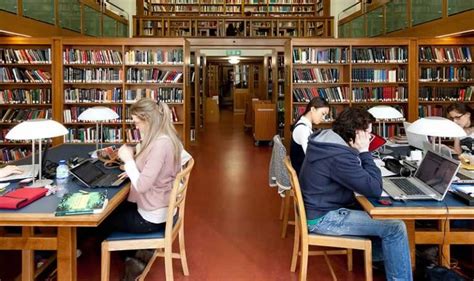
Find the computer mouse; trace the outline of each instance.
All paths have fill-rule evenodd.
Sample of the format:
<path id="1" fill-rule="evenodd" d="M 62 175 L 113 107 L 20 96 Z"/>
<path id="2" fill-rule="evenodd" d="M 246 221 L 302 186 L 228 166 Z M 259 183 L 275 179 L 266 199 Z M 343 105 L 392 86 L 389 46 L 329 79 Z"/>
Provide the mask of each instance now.
<path id="1" fill-rule="evenodd" d="M 392 205 L 392 201 L 388 199 L 379 199 L 378 202 L 383 205 L 389 206 Z"/>

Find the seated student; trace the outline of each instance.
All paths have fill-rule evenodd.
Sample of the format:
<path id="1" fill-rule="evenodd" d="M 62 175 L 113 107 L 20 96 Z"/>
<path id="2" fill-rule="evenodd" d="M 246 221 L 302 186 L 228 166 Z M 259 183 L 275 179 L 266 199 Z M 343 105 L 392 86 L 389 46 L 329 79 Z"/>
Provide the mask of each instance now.
<path id="1" fill-rule="evenodd" d="M 374 240 L 373 247 L 374 262 L 380 260 L 381 256 L 379 247 L 381 242 L 382 251 L 387 280 L 412 280 L 410 253 L 406 229 L 404 223 L 399 220 L 374 220 L 364 211 L 356 210 L 354 192 L 370 197 L 379 198 L 382 192 L 382 181 L 381 172 L 374 162 L 372 156 L 368 150 L 370 141 L 370 133 L 374 119 L 366 110 L 358 108 L 346 108 L 337 118 L 333 124 L 333 128 L 317 132 L 310 136 L 306 156 L 299 177 L 308 220 L 308 228 L 310 232 L 331 235 L 347 235 L 369 237 Z"/>
<path id="2" fill-rule="evenodd" d="M 298 118 L 293 126 L 292 131 L 292 136 L 290 150 L 290 158 L 295 171 L 299 174 L 301 166 L 303 162 L 307 148 L 308 138 L 313 132 L 312 128 L 313 124 L 317 125 L 324 121 L 325 116 L 329 113 L 329 105 L 327 101 L 319 97 L 314 97 L 308 104 L 303 114 Z"/>
<path id="3" fill-rule="evenodd" d="M 14 174 L 21 174 L 23 171 L 19 168 L 16 166 L 12 165 L 8 165 L 0 169 L 0 178 L 6 177 L 11 175 Z"/>
<path id="4" fill-rule="evenodd" d="M 474 137 L 474 124 L 473 119 L 474 117 L 472 109 L 466 104 L 457 102 L 448 106 L 446 111 L 449 119 L 450 119 L 464 129 L 467 135 L 468 136 L 461 139 L 457 138 L 454 139 L 454 152 L 460 155 L 463 151 L 461 146 L 466 146 L 470 150 L 472 150 L 472 141 Z"/>

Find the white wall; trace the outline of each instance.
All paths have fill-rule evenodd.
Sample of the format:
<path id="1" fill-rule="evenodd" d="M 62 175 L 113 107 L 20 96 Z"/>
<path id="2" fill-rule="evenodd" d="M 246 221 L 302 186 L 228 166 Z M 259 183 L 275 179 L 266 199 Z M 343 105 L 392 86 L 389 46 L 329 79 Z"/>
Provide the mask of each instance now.
<path id="1" fill-rule="evenodd" d="M 341 12 L 346 8 L 347 8 L 356 3 L 360 1 L 357 0 L 331 0 L 331 5 L 330 10 L 331 8 L 331 14 L 334 18 L 334 37 L 338 39 L 338 14 Z"/>
<path id="2" fill-rule="evenodd" d="M 133 16 L 136 15 L 136 1 L 134 0 L 108 0 L 106 1 L 112 3 L 115 5 L 126 11 L 129 15 L 129 33 L 130 37 L 133 36 Z"/>

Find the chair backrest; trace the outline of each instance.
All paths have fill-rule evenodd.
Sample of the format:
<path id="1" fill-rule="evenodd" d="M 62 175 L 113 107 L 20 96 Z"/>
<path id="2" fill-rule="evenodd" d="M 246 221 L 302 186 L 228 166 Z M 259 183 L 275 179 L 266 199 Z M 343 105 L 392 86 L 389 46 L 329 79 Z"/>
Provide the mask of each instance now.
<path id="1" fill-rule="evenodd" d="M 165 231 L 165 239 L 172 239 L 172 234 L 175 229 L 179 229 L 184 220 L 185 202 L 188 184 L 191 171 L 194 165 L 194 160 L 195 159 L 191 158 L 177 175 L 174 181 L 170 196 L 169 201 Z M 175 220 L 175 210 L 177 210 L 177 217 Z"/>
<path id="2" fill-rule="evenodd" d="M 290 158 L 287 156 L 284 160 L 285 166 L 290 176 L 291 188 L 293 192 L 294 196 L 293 195 L 295 210 L 295 223 L 298 224 L 302 237 L 302 241 L 307 241 L 308 237 L 308 233 L 307 220 L 305 210 L 304 203 L 298 178 L 296 172 L 292 166 Z"/>

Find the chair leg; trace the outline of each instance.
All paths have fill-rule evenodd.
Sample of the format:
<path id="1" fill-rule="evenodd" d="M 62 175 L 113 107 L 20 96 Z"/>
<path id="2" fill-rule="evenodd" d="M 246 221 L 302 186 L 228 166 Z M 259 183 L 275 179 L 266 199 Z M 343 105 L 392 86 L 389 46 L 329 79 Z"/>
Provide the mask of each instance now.
<path id="1" fill-rule="evenodd" d="M 326 252 L 327 251 L 323 251 L 323 255 L 330 271 L 332 277 L 334 281 L 337 281 L 337 277 L 336 277 L 335 273 L 328 256 Z"/>
<path id="2" fill-rule="evenodd" d="M 372 281 L 373 276 L 372 271 L 372 250 L 371 243 L 372 242 L 368 241 L 364 251 L 365 263 L 365 270 L 366 280 L 368 281 Z"/>
<path id="3" fill-rule="evenodd" d="M 353 250 L 351 249 L 347 249 L 347 261 L 348 271 L 350 271 L 350 273 L 353 269 Z"/>
<path id="4" fill-rule="evenodd" d="M 110 253 L 107 246 L 106 242 L 103 242 L 101 246 L 101 281 L 108 281 L 110 278 Z"/>
<path id="5" fill-rule="evenodd" d="M 182 265 L 183 273 L 185 276 L 189 276 L 189 271 L 187 261 L 186 253 L 185 249 L 184 232 L 184 226 L 181 226 L 180 230 L 178 236 L 179 234 L 178 240 L 179 238 L 179 243 L 180 257 Z"/>
<path id="6" fill-rule="evenodd" d="M 307 277 L 307 273 L 308 257 L 309 251 L 307 243 L 306 245 L 301 245 L 301 255 L 300 266 L 299 281 L 306 281 Z"/>
<path id="7" fill-rule="evenodd" d="M 284 211 L 285 202 L 285 198 L 281 198 L 280 212 L 279 216 L 279 220 L 282 220 L 283 219 Z"/>
<path id="8" fill-rule="evenodd" d="M 286 195 L 284 199 L 284 212 L 283 217 L 281 234 L 281 238 L 285 238 L 287 233 L 286 234 L 287 230 L 288 222 L 289 218 L 290 204 L 291 197 L 289 192 L 286 192 Z"/>
<path id="9" fill-rule="evenodd" d="M 294 241 L 292 257 L 290 270 L 292 271 L 290 272 L 295 272 L 297 263 L 299 250 L 300 240 L 300 232 L 298 223 L 296 223 L 295 226 Z"/>
<path id="10" fill-rule="evenodd" d="M 166 281 L 173 281 L 173 274 L 172 255 L 172 245 L 167 245 L 165 246 L 164 255 L 165 267 Z"/>

